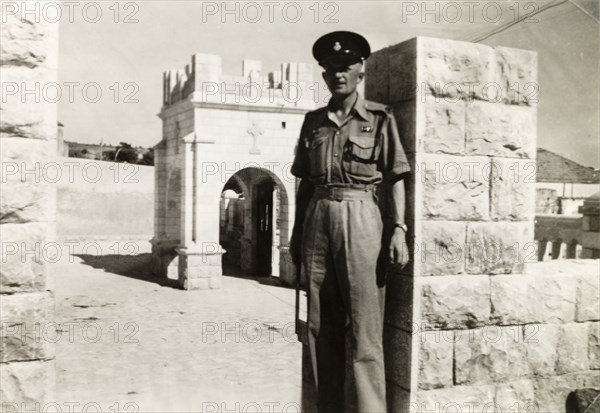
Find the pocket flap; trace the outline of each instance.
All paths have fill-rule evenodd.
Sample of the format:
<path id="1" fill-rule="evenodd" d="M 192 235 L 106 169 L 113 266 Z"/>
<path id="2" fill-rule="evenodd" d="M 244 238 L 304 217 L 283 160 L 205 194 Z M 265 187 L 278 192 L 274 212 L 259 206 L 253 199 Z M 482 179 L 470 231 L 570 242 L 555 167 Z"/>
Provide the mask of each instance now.
<path id="1" fill-rule="evenodd" d="M 306 140 L 306 147 L 312 149 L 316 148 L 328 140 L 328 136 L 321 136 L 323 137 L 319 137 Z"/>
<path id="2" fill-rule="evenodd" d="M 371 136 L 349 136 L 349 140 L 354 144 L 358 146 L 363 149 L 371 149 L 375 147 L 375 138 Z"/>

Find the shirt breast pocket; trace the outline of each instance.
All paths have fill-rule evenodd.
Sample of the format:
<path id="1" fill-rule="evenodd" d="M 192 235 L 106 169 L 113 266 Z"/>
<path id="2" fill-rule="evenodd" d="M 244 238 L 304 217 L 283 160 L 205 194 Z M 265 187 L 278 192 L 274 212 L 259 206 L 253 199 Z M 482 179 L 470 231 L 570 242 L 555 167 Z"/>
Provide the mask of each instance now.
<path id="1" fill-rule="evenodd" d="M 351 153 L 352 157 L 359 160 L 364 162 L 373 160 L 375 153 L 376 141 L 373 136 L 350 136 L 349 140 L 351 143 Z"/>
<path id="2" fill-rule="evenodd" d="M 371 177 L 376 173 L 377 155 L 377 143 L 375 137 L 372 135 L 352 135 L 348 137 L 347 159 L 347 163 L 346 167 L 349 173 L 357 176 L 366 177 Z"/>

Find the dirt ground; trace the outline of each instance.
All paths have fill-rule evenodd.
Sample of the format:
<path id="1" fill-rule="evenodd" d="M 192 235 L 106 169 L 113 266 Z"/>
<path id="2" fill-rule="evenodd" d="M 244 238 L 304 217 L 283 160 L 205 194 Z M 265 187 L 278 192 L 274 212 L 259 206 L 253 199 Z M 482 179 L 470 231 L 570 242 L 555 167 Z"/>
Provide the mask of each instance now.
<path id="1" fill-rule="evenodd" d="M 294 332 L 294 290 L 277 286 L 276 280 L 224 276 L 222 289 L 209 291 L 184 291 L 174 288 L 168 281 L 148 277 L 141 271 L 136 271 L 136 264 L 147 260 L 147 253 L 134 256 L 116 255 L 77 254 L 64 257 L 55 267 L 56 316 L 62 333 L 56 347 L 57 387 L 57 402 L 63 406 L 73 406 L 71 411 L 136 412 L 207 412 L 240 411 L 257 412 L 300 411 L 301 386 L 301 344 L 297 342 Z"/>

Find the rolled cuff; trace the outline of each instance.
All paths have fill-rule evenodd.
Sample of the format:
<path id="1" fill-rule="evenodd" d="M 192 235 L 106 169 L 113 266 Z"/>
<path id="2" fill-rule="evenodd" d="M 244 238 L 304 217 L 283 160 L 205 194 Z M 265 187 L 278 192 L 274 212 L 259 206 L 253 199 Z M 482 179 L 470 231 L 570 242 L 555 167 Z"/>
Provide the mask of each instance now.
<path id="1" fill-rule="evenodd" d="M 406 163 L 401 163 L 394 166 L 394 168 L 389 171 L 385 172 L 384 180 L 388 181 L 393 180 L 397 180 L 400 178 L 404 178 L 404 175 L 410 173 L 411 169 L 410 165 L 407 161 Z"/>

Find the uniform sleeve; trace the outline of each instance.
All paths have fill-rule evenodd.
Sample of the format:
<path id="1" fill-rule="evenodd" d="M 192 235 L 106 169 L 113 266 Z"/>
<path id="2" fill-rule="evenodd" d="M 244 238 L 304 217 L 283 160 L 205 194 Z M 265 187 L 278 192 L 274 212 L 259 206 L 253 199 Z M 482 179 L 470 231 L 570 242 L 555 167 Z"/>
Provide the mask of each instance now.
<path id="1" fill-rule="evenodd" d="M 384 118 L 381 131 L 382 145 L 382 151 L 379 158 L 379 168 L 383 175 L 384 181 L 396 180 L 411 170 L 403 147 L 401 143 L 397 125 L 393 113 L 387 112 Z"/>
<path id="2" fill-rule="evenodd" d="M 291 168 L 291 173 L 298 178 L 303 179 L 308 178 L 309 176 L 308 158 L 306 148 L 304 142 L 305 130 L 307 126 L 307 119 L 305 118 L 302 126 L 299 138 L 297 142 L 294 161 Z"/>

